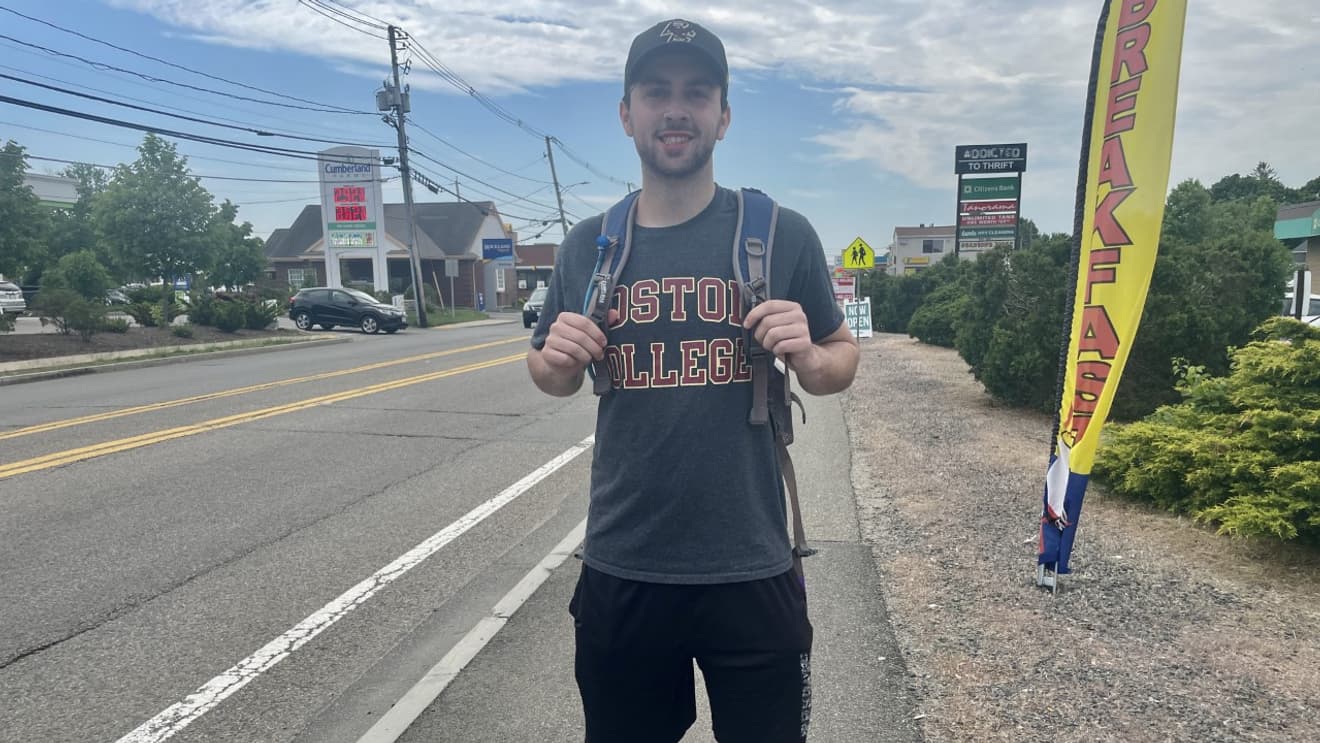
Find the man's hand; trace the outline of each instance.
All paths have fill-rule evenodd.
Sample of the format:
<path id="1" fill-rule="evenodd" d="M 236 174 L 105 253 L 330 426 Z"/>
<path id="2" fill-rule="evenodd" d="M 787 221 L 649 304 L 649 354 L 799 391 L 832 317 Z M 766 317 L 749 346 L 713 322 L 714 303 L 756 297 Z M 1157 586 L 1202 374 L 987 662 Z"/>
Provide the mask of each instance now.
<path id="1" fill-rule="evenodd" d="M 756 340 L 763 348 L 782 360 L 793 369 L 802 387 L 809 393 L 819 395 L 835 393 L 847 388 L 853 380 L 859 358 L 859 346 L 845 323 L 818 343 L 812 343 L 807 317 L 798 303 L 784 300 L 768 300 L 749 311 L 744 320 L 744 326 L 751 329 Z"/>
<path id="2" fill-rule="evenodd" d="M 542 350 L 531 350 L 528 355 L 529 372 L 537 386 L 549 394 L 560 396 L 570 396 L 580 387 L 585 369 L 592 361 L 603 359 L 607 341 L 604 332 L 588 317 L 577 313 L 560 312 L 549 330 Z M 609 318 L 612 325 L 618 318 L 618 310 L 610 310 Z"/>
<path id="3" fill-rule="evenodd" d="M 806 316 L 799 303 L 783 300 L 767 300 L 751 310 L 744 319 L 743 325 L 752 330 L 756 341 L 766 350 L 788 363 L 792 354 L 809 353 L 813 345 Z"/>

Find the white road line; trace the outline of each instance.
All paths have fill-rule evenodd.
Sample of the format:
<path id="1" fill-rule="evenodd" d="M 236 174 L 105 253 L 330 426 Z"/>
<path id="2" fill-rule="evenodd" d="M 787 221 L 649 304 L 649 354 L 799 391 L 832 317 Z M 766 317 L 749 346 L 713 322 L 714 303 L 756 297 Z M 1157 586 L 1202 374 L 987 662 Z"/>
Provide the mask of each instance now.
<path id="1" fill-rule="evenodd" d="M 466 666 L 494 637 L 521 606 L 568 557 L 584 538 L 587 522 L 583 518 L 556 547 L 492 608 L 490 615 L 482 619 L 412 688 L 382 716 L 380 720 L 359 739 L 358 743 L 394 743 L 435 700 Z"/>
<path id="2" fill-rule="evenodd" d="M 341 595 L 242 661 L 209 681 L 180 702 L 174 704 L 120 739 L 117 743 L 145 743 L 165 740 L 174 735 L 325 630 L 449 543 L 592 447 L 595 436 L 590 436 L 543 465 L 487 502 L 483 503 Z"/>

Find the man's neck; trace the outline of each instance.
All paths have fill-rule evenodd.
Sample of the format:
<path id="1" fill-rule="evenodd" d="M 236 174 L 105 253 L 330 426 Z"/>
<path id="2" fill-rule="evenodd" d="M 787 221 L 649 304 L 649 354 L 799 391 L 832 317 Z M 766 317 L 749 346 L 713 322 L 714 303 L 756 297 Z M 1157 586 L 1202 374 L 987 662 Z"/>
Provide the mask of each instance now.
<path id="1" fill-rule="evenodd" d="M 645 227 L 668 227 L 684 223 L 701 213 L 710 203 L 714 197 L 716 186 L 713 180 L 708 177 L 698 181 L 672 181 L 660 178 L 649 178 L 644 175 L 642 193 L 638 196 L 636 219 L 637 225 Z"/>

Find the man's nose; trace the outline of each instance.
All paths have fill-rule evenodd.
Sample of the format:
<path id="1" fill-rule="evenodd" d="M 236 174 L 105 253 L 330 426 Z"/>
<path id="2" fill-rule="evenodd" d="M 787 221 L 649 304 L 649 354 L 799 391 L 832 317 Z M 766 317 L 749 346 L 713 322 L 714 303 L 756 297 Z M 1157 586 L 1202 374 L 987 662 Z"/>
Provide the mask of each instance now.
<path id="1" fill-rule="evenodd" d="M 674 110 L 665 112 L 664 117 L 666 125 L 683 124 L 687 124 L 690 120 L 690 115 L 685 111 Z"/>

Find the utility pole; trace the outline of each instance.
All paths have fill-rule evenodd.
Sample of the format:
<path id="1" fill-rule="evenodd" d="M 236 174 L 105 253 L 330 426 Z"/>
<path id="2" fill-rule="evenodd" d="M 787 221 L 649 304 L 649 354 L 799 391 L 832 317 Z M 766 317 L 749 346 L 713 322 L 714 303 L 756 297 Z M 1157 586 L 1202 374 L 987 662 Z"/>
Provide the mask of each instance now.
<path id="1" fill-rule="evenodd" d="M 400 39 L 400 29 L 390 24 L 388 31 L 393 83 L 386 81 L 385 90 L 377 94 L 378 110 L 392 110 L 398 139 L 399 159 L 406 213 L 407 229 L 407 245 L 409 252 L 415 302 L 419 327 L 426 328 L 428 324 L 425 306 L 425 287 L 415 237 L 416 222 L 412 188 L 412 173 L 409 166 L 407 138 L 405 130 L 405 115 L 410 109 L 408 94 L 401 88 L 397 51 L 397 45 Z"/>
<path id="2" fill-rule="evenodd" d="M 561 193 L 554 163 L 550 136 L 545 137 L 548 158 L 552 173 L 552 178 L 557 199 L 560 221 L 564 236 L 566 237 L 568 233 L 568 227 L 562 203 L 562 193 Z"/>

